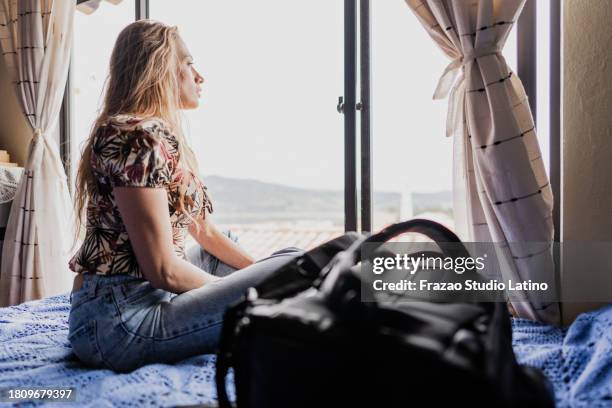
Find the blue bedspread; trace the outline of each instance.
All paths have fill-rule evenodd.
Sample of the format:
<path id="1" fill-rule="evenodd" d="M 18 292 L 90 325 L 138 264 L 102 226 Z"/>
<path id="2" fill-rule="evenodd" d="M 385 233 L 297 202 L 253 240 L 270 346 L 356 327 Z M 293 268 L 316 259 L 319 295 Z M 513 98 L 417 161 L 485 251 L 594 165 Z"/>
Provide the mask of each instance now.
<path id="1" fill-rule="evenodd" d="M 68 328 L 67 321 L 70 304 L 66 294 L 7 308 L 0 308 L 0 388 L 27 386 L 76 388 L 77 403 L 48 403 L 52 408 L 69 407 L 127 407 L 158 406 L 163 407 L 200 404 L 216 404 L 216 390 L 214 381 L 215 355 L 204 355 L 191 358 L 175 365 L 155 364 L 143 367 L 128 374 L 117 374 L 109 370 L 91 370 L 81 365 L 72 353 L 67 337 Z M 0 407 L 9 406 L 1 402 Z M 35 406 L 35 403 L 22 406 Z"/>
<path id="2" fill-rule="evenodd" d="M 214 355 L 197 356 L 174 365 L 155 364 L 147 366 L 128 374 L 116 374 L 108 370 L 93 370 L 82 367 L 71 352 L 67 337 L 67 317 L 70 305 L 66 296 L 56 296 L 0 310 L 0 388 L 27 386 L 76 388 L 77 403 L 53 403 L 51 407 L 74 406 L 92 407 L 169 406 L 216 403 L 214 380 Z M 612 305 L 596 311 L 581 315 L 569 329 L 560 329 L 520 319 L 513 320 L 514 346 L 519 362 L 541 368 L 554 384 L 558 407 L 612 407 Z"/>
<path id="3" fill-rule="evenodd" d="M 513 345 L 518 361 L 523 364 L 541 368 L 554 386 L 557 407 L 579 407 L 592 408 L 601 407 L 612 408 L 612 304 L 598 310 L 579 315 L 569 328 L 562 329 L 522 319 L 513 319 Z"/>

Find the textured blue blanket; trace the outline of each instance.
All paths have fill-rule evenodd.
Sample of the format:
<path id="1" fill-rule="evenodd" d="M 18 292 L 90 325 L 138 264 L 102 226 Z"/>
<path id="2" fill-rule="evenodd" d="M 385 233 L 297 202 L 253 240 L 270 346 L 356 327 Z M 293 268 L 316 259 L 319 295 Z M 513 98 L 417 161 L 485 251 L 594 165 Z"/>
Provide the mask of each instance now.
<path id="1" fill-rule="evenodd" d="M 0 310 L 0 388 L 30 386 L 76 388 L 77 403 L 53 403 L 52 407 L 71 406 L 96 407 L 129 406 L 171 406 L 197 404 L 213 404 L 216 400 L 214 381 L 214 356 L 207 355 L 191 358 L 175 365 L 156 364 L 147 366 L 128 374 L 116 374 L 108 370 L 92 370 L 84 368 L 76 361 L 66 337 L 69 303 L 66 296 L 56 296 Z M 558 406 L 612 407 L 612 305 L 597 311 L 581 315 L 569 329 L 563 330 L 521 319 L 513 320 L 514 346 L 519 362 L 542 368 L 554 385 Z"/>
<path id="2" fill-rule="evenodd" d="M 601 407 L 612 408 L 612 304 L 598 310 L 580 315 L 569 328 L 562 329 L 522 319 L 513 319 L 513 345 L 518 361 L 523 364 L 541 368 L 552 383 L 555 390 L 556 403 L 558 407 L 579 407 L 592 408 Z"/>

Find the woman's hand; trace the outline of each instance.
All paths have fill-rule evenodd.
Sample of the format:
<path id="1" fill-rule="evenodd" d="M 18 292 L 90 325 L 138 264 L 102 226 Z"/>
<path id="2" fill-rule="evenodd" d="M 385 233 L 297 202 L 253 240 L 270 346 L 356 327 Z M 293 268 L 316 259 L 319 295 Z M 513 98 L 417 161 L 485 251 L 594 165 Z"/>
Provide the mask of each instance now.
<path id="1" fill-rule="evenodd" d="M 235 268 L 240 269 L 244 268 L 254 263 L 254 259 L 234 242 L 218 230 L 214 224 L 210 221 L 209 216 L 206 218 L 200 218 L 196 219 L 197 224 L 200 228 L 196 228 L 195 223 L 192 223 L 189 228 L 190 233 L 200 245 L 208 252 L 216 257 L 221 261 Z"/>

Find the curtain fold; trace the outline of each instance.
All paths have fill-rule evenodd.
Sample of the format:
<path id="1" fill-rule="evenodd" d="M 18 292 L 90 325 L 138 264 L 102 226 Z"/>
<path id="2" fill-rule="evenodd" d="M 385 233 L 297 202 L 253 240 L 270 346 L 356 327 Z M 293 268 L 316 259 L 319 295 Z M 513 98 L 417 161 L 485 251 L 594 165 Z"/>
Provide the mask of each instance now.
<path id="1" fill-rule="evenodd" d="M 510 70 L 502 54 L 504 44 L 524 5 L 526 0 L 405 0 L 433 40 L 451 60 L 441 77 L 434 93 L 434 99 L 449 98 L 446 134 L 453 137 L 454 151 L 453 163 L 454 175 L 453 185 L 454 207 L 457 231 L 463 240 L 477 242 L 495 242 L 502 278 L 514 281 L 527 281 L 555 283 L 551 243 L 553 239 L 552 209 L 553 203 L 552 191 L 546 174 L 526 93 L 518 76 Z M 559 304 L 534 297 L 533 292 L 522 292 L 526 300 L 512 301 L 512 306 L 519 316 L 555 324 L 559 323 Z"/>
<path id="2" fill-rule="evenodd" d="M 5 306 L 69 291 L 72 277 L 67 265 L 74 237 L 72 206 L 65 173 L 60 159 L 58 143 L 52 137 L 57 127 L 68 73 L 73 35 L 73 18 L 76 0 L 0 0 L 0 33 L 2 53 L 8 72 L 24 114 L 31 128 L 31 135 L 23 135 L 31 139 L 24 174 L 15 196 L 8 221 L 2 253 L 2 263 L 0 277 L 0 305 Z"/>

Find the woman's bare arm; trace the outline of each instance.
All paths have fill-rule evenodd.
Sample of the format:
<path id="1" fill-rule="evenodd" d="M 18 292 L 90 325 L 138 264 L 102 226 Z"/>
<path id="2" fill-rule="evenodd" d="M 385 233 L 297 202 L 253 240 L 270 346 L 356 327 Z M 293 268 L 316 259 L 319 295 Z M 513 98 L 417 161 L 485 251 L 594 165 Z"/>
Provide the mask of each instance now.
<path id="1" fill-rule="evenodd" d="M 182 293 L 202 286 L 210 282 L 221 279 L 203 271 L 189 262 L 178 257 L 174 251 L 172 240 L 172 232 L 168 210 L 167 194 L 166 189 L 137 187 L 115 187 L 113 192 L 120 214 L 127 231 L 130 241 L 138 262 L 146 279 L 155 287 L 175 293 Z"/>
<path id="2" fill-rule="evenodd" d="M 195 239 L 206 251 L 215 256 L 221 261 L 235 268 L 240 269 L 244 268 L 254 263 L 254 259 L 225 235 L 217 229 L 208 216 L 205 218 L 198 218 L 196 221 L 200 229 L 196 229 L 195 223 L 192 223 L 188 230 Z"/>

